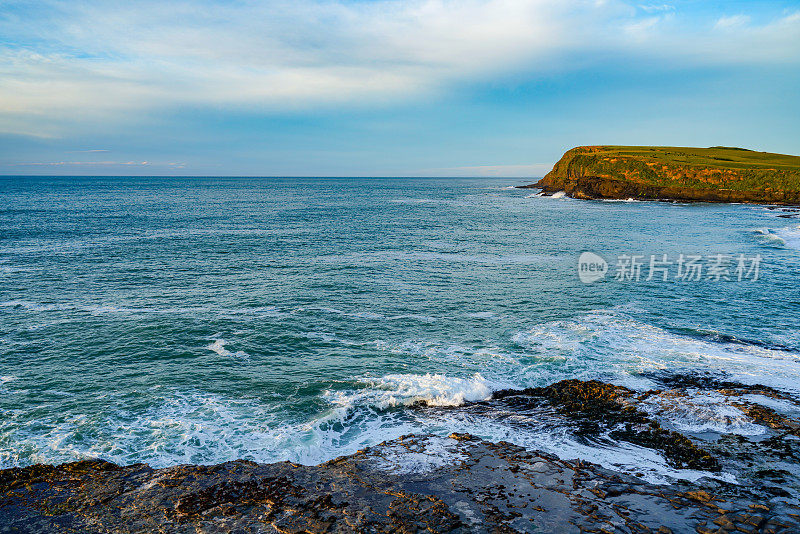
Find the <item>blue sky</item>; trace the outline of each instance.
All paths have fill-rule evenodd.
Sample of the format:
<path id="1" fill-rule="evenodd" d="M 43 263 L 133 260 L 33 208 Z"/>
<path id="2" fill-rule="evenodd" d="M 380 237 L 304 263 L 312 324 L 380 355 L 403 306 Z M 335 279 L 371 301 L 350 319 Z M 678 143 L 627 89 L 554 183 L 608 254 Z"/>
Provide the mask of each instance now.
<path id="1" fill-rule="evenodd" d="M 730 145 L 800 155 L 800 1 L 710 1 L 634 2 L 618 0 L 330 0 L 133 2 L 128 4 L 97 0 L 11 1 L 0 2 L 0 174 L 131 175 L 542 176 L 568 147 L 586 144 Z"/>

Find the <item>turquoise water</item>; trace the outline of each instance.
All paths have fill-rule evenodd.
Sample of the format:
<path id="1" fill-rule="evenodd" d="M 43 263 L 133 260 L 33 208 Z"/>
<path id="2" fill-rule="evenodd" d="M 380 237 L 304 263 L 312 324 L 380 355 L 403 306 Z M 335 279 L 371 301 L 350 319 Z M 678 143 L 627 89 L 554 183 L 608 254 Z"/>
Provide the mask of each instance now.
<path id="1" fill-rule="evenodd" d="M 659 458 L 623 446 L 590 447 L 573 440 L 567 427 L 520 431 L 510 422 L 452 410 L 424 410 L 410 406 L 418 400 L 445 407 L 486 398 L 499 388 L 543 385 L 565 378 L 597 378 L 646 390 L 652 371 L 701 370 L 800 394 L 800 225 L 796 212 L 756 206 L 584 201 L 536 196 L 507 179 L 49 178 L 3 177 L 0 186 L 0 467 L 98 456 L 120 463 L 147 462 L 157 466 L 247 458 L 263 462 L 282 460 L 317 463 L 405 433 L 462 431 L 659 475 L 669 471 Z M 613 280 L 618 255 L 678 254 L 761 256 L 759 280 L 644 281 Z M 747 422 L 718 415 L 725 407 L 712 408 L 673 425 L 747 432 Z M 604 280 L 584 285 L 577 277 L 577 258 L 583 250 L 599 253 L 613 270 Z"/>

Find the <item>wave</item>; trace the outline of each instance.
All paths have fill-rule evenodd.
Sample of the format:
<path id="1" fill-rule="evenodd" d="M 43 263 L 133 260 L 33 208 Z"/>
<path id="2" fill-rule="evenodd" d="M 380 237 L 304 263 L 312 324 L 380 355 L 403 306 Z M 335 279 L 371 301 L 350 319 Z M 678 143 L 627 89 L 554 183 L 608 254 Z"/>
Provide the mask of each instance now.
<path id="1" fill-rule="evenodd" d="M 800 250 L 800 225 L 794 225 L 777 229 L 763 228 L 758 228 L 754 230 L 754 234 L 761 245 L 776 248 L 783 248 L 785 247 Z"/>
<path id="2" fill-rule="evenodd" d="M 758 228 L 753 231 L 757 239 L 761 245 L 770 247 L 781 248 L 786 245 L 786 241 L 779 235 L 768 228 Z"/>
<path id="3" fill-rule="evenodd" d="M 694 338 L 706 340 L 718 343 L 726 343 L 742 345 L 746 346 L 749 345 L 789 352 L 800 352 L 800 348 L 793 347 L 785 344 L 757 340 L 737 337 L 732 335 L 714 331 L 689 328 L 671 328 L 669 331 Z"/>
<path id="4" fill-rule="evenodd" d="M 490 311 L 483 311 L 479 312 L 474 312 L 465 314 L 469 317 L 480 319 L 489 319 L 498 317 L 494 312 Z"/>
<path id="5" fill-rule="evenodd" d="M 732 405 L 730 397 L 716 392 L 683 392 L 679 395 L 665 392 L 660 394 L 651 396 L 640 406 L 648 413 L 682 432 L 693 433 L 714 432 L 720 434 L 733 434 L 745 436 L 758 436 L 767 433 L 766 428 L 755 423 L 739 409 Z"/>
<path id="6" fill-rule="evenodd" d="M 789 392 L 800 393 L 800 356 L 792 350 L 769 348 L 768 344 L 747 344 L 706 339 L 680 334 L 634 319 L 628 315 L 614 310 L 598 310 L 575 319 L 548 322 L 514 335 L 513 340 L 528 352 L 561 355 L 565 363 L 557 369 L 538 375 L 529 371 L 526 379 L 541 385 L 540 375 L 550 381 L 563 378 L 601 378 L 635 389 L 649 389 L 656 385 L 645 373 L 660 370 L 711 370 L 728 376 L 733 380 L 749 384 L 759 383 Z"/>
<path id="7" fill-rule="evenodd" d="M 179 314 L 192 315 L 214 313 L 231 316 L 250 315 L 256 315 L 260 317 L 279 318 L 289 316 L 291 312 L 283 311 L 274 306 L 269 306 L 238 308 L 230 308 L 206 306 L 166 307 L 140 307 L 122 306 L 107 304 L 70 303 L 46 303 L 18 300 L 0 302 L 0 307 L 24 310 L 34 312 L 82 312 L 97 316 L 102 315 L 154 315 L 165 314 L 172 315 Z"/>
<path id="8" fill-rule="evenodd" d="M 314 465 L 408 433 L 428 433 L 444 436 L 454 431 L 467 432 L 492 441 L 507 441 L 528 448 L 550 452 L 564 459 L 580 458 L 613 469 L 629 472 L 655 483 L 668 483 L 673 479 L 695 480 L 703 476 L 715 476 L 734 482 L 732 475 L 672 468 L 656 451 L 603 438 L 590 442 L 573 436 L 568 425 L 555 426 L 535 417 L 522 421 L 513 413 L 487 417 L 469 410 L 455 407 L 491 398 L 493 384 L 481 375 L 463 378 L 432 374 L 418 375 L 406 374 L 362 379 L 359 389 L 325 393 L 331 408 L 303 423 L 280 420 L 285 398 L 276 399 L 274 403 L 209 394 L 164 393 L 152 407 L 138 414 L 132 414 L 125 399 L 105 399 L 104 404 L 113 406 L 107 413 L 63 417 L 58 415 L 32 420 L 12 414 L 0 420 L 0 464 L 4 467 L 41 462 L 61 462 L 97 456 L 121 464 L 145 462 L 157 467 L 188 463 L 211 464 L 242 458 L 264 463 L 288 460 L 308 465 Z M 401 472 L 421 472 L 448 458 L 446 450 L 439 459 L 401 454 L 385 468 Z"/>
<path id="9" fill-rule="evenodd" d="M 16 376 L 10 375 L 4 375 L 0 377 L 0 392 L 4 393 L 8 393 L 8 390 L 6 386 L 7 383 L 14 381 L 18 379 Z"/>
<path id="10" fill-rule="evenodd" d="M 562 199 L 570 199 L 566 195 L 565 191 L 558 191 L 554 193 L 547 193 L 543 191 L 538 191 L 540 192 L 530 194 L 525 196 L 525 198 L 539 198 Z"/>
<path id="11" fill-rule="evenodd" d="M 207 346 L 208 349 L 223 357 L 227 357 L 241 359 L 248 359 L 249 355 L 243 351 L 231 352 L 225 348 L 226 341 L 220 338 L 215 340 L 214 342 Z"/>
<path id="12" fill-rule="evenodd" d="M 153 240 L 169 240 L 186 239 L 203 237 L 238 236 L 270 236 L 280 232 L 273 230 L 268 230 L 257 228 L 188 228 L 184 229 L 166 229 L 146 231 L 135 234 L 124 235 L 120 234 L 99 235 L 90 235 L 68 239 L 26 239 L 9 246 L 0 247 L 1 252 L 20 255 L 44 253 L 57 254 L 66 254 L 104 247 L 112 247 L 134 242 Z"/>
<path id="13" fill-rule="evenodd" d="M 512 335 L 511 347 L 484 348 L 421 340 L 398 342 L 367 342 L 378 349 L 422 356 L 451 372 L 365 376 L 345 385 L 335 384 L 321 395 L 322 410 L 302 421 L 286 420 L 286 397 L 249 399 L 221 395 L 177 392 L 154 394 L 151 407 L 134 412 L 126 399 L 105 398 L 98 414 L 68 415 L 53 409 L 48 417 L 33 417 L 19 411 L 0 410 L 0 464 L 5 466 L 60 462 L 95 456 L 119 463 L 147 462 L 156 467 L 187 463 L 210 464 L 241 458 L 262 462 L 289 460 L 305 464 L 317 464 L 405 434 L 467 432 L 492 441 L 505 441 L 548 452 L 565 459 L 578 458 L 642 476 L 651 482 L 664 483 L 680 478 L 694 480 L 710 473 L 672 468 L 658 452 L 601 436 L 593 442 L 573 435 L 570 425 L 551 416 L 471 410 L 472 403 L 488 401 L 498 389 L 546 385 L 565 378 L 602 379 L 644 391 L 659 384 L 646 374 L 653 370 L 716 369 L 743 383 L 761 383 L 794 392 L 800 383 L 797 354 L 777 348 L 680 334 L 633 319 L 631 306 L 593 311 L 570 319 L 546 322 Z M 642 406 L 663 425 L 685 431 L 754 435 L 764 431 L 720 395 L 698 393 L 682 397 L 654 396 Z M 223 357 L 248 357 L 243 351 L 232 351 L 218 334 L 206 348 Z M 427 468 L 436 459 L 407 457 L 409 461 L 386 468 L 410 472 Z M 308 336 L 332 343 L 341 340 L 323 332 Z M 718 476 L 733 482 L 731 474 Z"/>
<path id="14" fill-rule="evenodd" d="M 441 374 L 428 374 L 423 375 L 411 374 L 393 374 L 374 379 L 363 379 L 367 384 L 373 388 L 371 395 L 375 396 L 380 400 L 377 404 L 381 407 L 403 405 L 407 406 L 419 403 L 423 403 L 429 406 L 460 406 L 467 402 L 472 402 L 489 399 L 494 389 L 490 384 L 481 374 L 477 373 L 470 378 L 464 378 L 452 377 Z"/>
<path id="15" fill-rule="evenodd" d="M 405 320 L 409 319 L 426 323 L 432 323 L 438 320 L 434 317 L 418 314 L 400 314 L 387 316 L 383 314 L 371 311 L 344 311 L 339 309 L 328 307 L 302 307 L 294 310 L 301 313 L 310 312 L 320 312 L 326 314 L 338 315 L 353 318 L 366 320 L 379 321 L 385 320 L 390 321 Z"/>
<path id="16" fill-rule="evenodd" d="M 769 206 L 764 207 L 751 207 L 751 209 L 758 210 L 764 215 L 776 218 L 789 219 L 800 217 L 800 209 L 791 207 Z"/>
<path id="17" fill-rule="evenodd" d="M 785 227 L 774 231 L 776 236 L 783 240 L 785 246 L 796 250 L 800 250 L 800 225 L 792 225 L 794 226 Z"/>

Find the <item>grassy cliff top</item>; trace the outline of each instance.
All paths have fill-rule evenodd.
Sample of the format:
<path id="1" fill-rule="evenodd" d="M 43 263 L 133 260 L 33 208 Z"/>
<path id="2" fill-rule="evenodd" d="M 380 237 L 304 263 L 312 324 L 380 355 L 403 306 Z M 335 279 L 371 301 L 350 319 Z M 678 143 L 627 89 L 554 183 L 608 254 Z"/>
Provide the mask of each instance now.
<path id="1" fill-rule="evenodd" d="M 666 187 L 688 190 L 747 191 L 746 198 L 754 200 L 771 198 L 772 193 L 766 196 L 760 192 L 791 192 L 793 196 L 800 196 L 800 157 L 796 156 L 754 151 L 740 148 L 726 147 L 697 148 L 687 147 L 630 146 L 579 146 L 566 152 L 550 172 L 536 185 L 547 190 L 567 190 L 579 181 L 588 177 L 598 180 L 622 182 L 639 186 Z M 779 200 L 789 202 L 782 195 Z"/>
<path id="2" fill-rule="evenodd" d="M 662 161 L 666 163 L 695 166 L 705 166 L 736 169 L 769 169 L 795 171 L 800 172 L 800 156 L 754 151 L 741 148 L 721 146 L 706 148 L 652 146 L 582 146 L 572 150 L 576 151 L 610 157 L 620 156 Z"/>

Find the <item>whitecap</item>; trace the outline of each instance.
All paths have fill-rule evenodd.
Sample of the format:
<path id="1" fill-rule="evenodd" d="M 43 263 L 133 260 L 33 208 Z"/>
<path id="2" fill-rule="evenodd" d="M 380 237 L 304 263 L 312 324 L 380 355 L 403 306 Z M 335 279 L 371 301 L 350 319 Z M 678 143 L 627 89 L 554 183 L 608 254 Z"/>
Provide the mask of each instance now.
<path id="1" fill-rule="evenodd" d="M 423 375 L 419 374 L 391 374 L 380 377 L 361 379 L 369 388 L 348 394 L 340 393 L 330 396 L 338 404 L 351 405 L 355 402 L 368 403 L 379 408 L 385 408 L 393 406 L 407 406 L 417 403 L 422 403 L 432 406 L 460 406 L 467 402 L 472 402 L 489 399 L 493 391 L 492 385 L 478 372 L 469 378 L 463 378 L 428 373 Z"/>
<path id="2" fill-rule="evenodd" d="M 483 319 L 488 319 L 496 317 L 495 313 L 491 311 L 481 311 L 483 312 L 479 312 L 467 313 L 467 316 L 472 318 Z"/>
<path id="3" fill-rule="evenodd" d="M 223 357 L 229 357 L 243 359 L 248 359 L 249 355 L 243 351 L 232 352 L 226 349 L 225 346 L 227 342 L 223 339 L 219 338 L 214 341 L 214 342 L 207 346 L 208 349 Z"/>
<path id="4" fill-rule="evenodd" d="M 782 237 L 768 228 L 758 228 L 753 230 L 755 236 L 761 245 L 771 247 L 780 248 L 786 246 L 786 240 Z"/>
<path id="5" fill-rule="evenodd" d="M 800 225 L 792 225 L 794 226 L 785 227 L 774 231 L 774 235 L 783 241 L 783 245 L 800 251 Z"/>
<path id="6" fill-rule="evenodd" d="M 635 319 L 627 314 L 614 310 L 599 310 L 573 319 L 553 321 L 537 325 L 526 331 L 515 334 L 512 339 L 529 353 L 558 355 L 564 357 L 565 365 L 549 374 L 533 367 L 525 379 L 541 386 L 543 381 L 565 378 L 602 378 L 636 389 L 649 389 L 657 385 L 645 375 L 654 371 L 675 370 L 689 370 L 715 371 L 725 374 L 732 380 L 750 384 L 760 383 L 790 392 L 800 393 L 800 358 L 797 353 L 763 344 L 718 341 L 679 334 Z"/>

